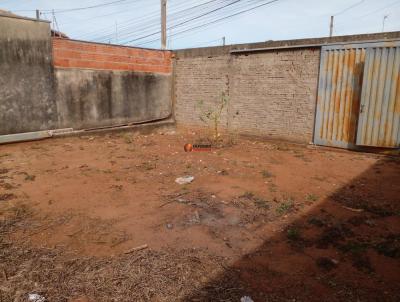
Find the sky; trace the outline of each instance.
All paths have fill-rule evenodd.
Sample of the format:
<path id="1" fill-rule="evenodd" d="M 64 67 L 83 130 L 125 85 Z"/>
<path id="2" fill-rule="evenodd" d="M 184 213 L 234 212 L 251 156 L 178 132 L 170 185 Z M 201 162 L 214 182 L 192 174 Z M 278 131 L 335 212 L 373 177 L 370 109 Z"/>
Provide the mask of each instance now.
<path id="1" fill-rule="evenodd" d="M 400 31 L 400 0 L 276 0 L 272 3 L 261 6 L 269 0 L 167 0 L 168 25 L 168 48 L 173 49 L 222 45 L 224 36 L 227 44 L 247 43 L 274 40 L 320 37 L 329 36 L 330 16 L 334 15 L 334 35 L 342 35 L 368 33 L 387 31 Z M 160 48 L 160 0 L 0 0 L 0 9 L 7 10 L 23 16 L 34 17 L 36 8 L 42 11 L 41 18 L 55 21 L 52 26 L 67 34 L 69 38 L 143 47 Z M 244 13 L 204 26 L 207 23 L 256 6 L 260 7 Z M 52 8 L 55 13 L 53 19 Z"/>

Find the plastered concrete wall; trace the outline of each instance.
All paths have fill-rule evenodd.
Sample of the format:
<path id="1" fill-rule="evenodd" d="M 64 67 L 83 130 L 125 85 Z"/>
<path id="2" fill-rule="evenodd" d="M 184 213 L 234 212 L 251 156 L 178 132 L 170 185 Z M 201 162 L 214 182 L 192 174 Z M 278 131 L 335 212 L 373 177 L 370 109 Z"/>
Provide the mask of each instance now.
<path id="1" fill-rule="evenodd" d="M 167 118 L 172 114 L 171 88 L 172 80 L 170 75 L 138 72 L 98 70 L 85 70 L 72 68 L 68 69 L 57 68 L 55 72 L 57 92 L 56 96 L 60 123 L 60 127 L 71 127 L 78 129 L 93 128 L 151 121 Z"/>
<path id="2" fill-rule="evenodd" d="M 221 125 L 236 133 L 261 136 L 300 142 L 311 142 L 313 133 L 315 106 L 318 82 L 319 59 L 320 55 L 319 48 L 286 50 L 244 55 L 232 55 L 228 54 L 216 56 L 177 57 L 175 65 L 175 112 L 177 124 L 182 127 L 197 126 L 206 126 L 199 118 L 200 113 L 197 104 L 201 100 L 210 108 L 216 107 L 222 91 L 228 96 L 228 105 L 221 120 Z"/>
<path id="3" fill-rule="evenodd" d="M 0 15 L 0 135 L 46 130 L 66 127 L 75 129 L 92 128 L 153 121 L 169 117 L 172 112 L 172 73 L 171 52 L 125 47 L 51 38 L 49 23 L 12 16 Z"/>
<path id="4" fill-rule="evenodd" d="M 171 52 L 167 51 L 150 50 L 61 39 L 53 39 L 53 52 L 56 81 L 56 96 L 60 127 L 72 127 L 76 129 L 91 128 L 152 121 L 167 118 L 172 115 L 172 71 Z"/>
<path id="5" fill-rule="evenodd" d="M 53 66 L 52 68 L 50 27 L 48 23 L 0 16 L 0 135 L 34 131 L 49 129 L 56 127 L 58 122 L 57 111 L 54 95 Z"/>

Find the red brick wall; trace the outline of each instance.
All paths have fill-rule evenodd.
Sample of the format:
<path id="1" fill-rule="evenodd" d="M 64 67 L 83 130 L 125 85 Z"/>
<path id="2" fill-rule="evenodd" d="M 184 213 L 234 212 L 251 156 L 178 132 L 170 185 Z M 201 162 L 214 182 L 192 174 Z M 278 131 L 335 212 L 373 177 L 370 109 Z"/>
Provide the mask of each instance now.
<path id="1" fill-rule="evenodd" d="M 59 38 L 53 38 L 53 58 L 55 67 L 70 68 L 99 69 L 97 70 L 111 70 L 132 71 L 158 73 L 168 74 L 172 72 L 171 52 L 167 51 L 151 50 L 102 44 L 91 43 Z"/>

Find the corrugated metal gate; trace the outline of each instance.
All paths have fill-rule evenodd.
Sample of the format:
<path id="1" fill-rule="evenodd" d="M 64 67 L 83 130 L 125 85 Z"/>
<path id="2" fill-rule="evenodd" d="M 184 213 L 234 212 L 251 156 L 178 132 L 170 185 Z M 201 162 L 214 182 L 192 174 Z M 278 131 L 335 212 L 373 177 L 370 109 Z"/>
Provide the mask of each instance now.
<path id="1" fill-rule="evenodd" d="M 367 49 L 365 64 L 364 79 L 362 87 L 362 92 L 359 121 L 357 137 L 357 145 L 388 147 L 400 147 L 400 133 L 399 129 L 400 119 L 400 47 L 392 46 L 394 47 L 373 47 Z"/>
<path id="2" fill-rule="evenodd" d="M 387 42 L 339 45 L 323 46 L 321 52 L 321 60 L 314 139 L 315 144 L 347 148 L 353 148 L 357 146 L 400 147 L 400 41 L 396 42 Z"/>

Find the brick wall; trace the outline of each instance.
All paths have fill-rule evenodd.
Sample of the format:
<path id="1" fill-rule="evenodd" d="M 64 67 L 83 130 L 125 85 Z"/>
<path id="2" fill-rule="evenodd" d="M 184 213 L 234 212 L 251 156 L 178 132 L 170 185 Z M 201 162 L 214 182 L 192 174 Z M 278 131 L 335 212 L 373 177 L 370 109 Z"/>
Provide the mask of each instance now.
<path id="1" fill-rule="evenodd" d="M 175 65 L 175 115 L 178 126 L 197 126 L 204 125 L 199 118 L 199 110 L 195 108 L 197 103 L 202 100 L 209 106 L 215 106 L 220 94 L 224 92 L 229 95 L 229 105 L 222 120 L 222 125 L 238 133 L 309 143 L 308 142 L 312 141 L 320 54 L 319 48 L 273 51 L 244 55 L 233 55 L 227 54 L 216 56 L 177 57 Z"/>
<path id="2" fill-rule="evenodd" d="M 232 100 L 230 108 L 231 116 L 230 125 L 231 129 L 244 133 L 304 142 L 311 142 L 313 133 L 315 109 L 317 94 L 320 49 L 297 50 L 281 51 L 255 54 L 247 56 L 238 56 L 234 58 L 233 69 L 231 77 L 231 96 Z"/>
<path id="3" fill-rule="evenodd" d="M 66 39 L 53 38 L 53 59 L 55 67 L 92 69 L 103 70 L 130 71 L 143 72 L 160 73 L 167 74 L 171 73 L 172 68 L 171 57 L 171 52 L 167 51 L 152 50 L 110 45 L 78 41 Z"/>
<path id="4" fill-rule="evenodd" d="M 60 126 L 67 128 L 82 129 L 113 126 L 152 121 L 169 118 L 172 113 L 172 53 L 168 51 L 153 50 L 111 45 L 78 41 L 66 39 L 53 38 L 53 60 L 55 68 L 56 99 Z"/>
<path id="5" fill-rule="evenodd" d="M 199 103 L 203 102 L 203 109 L 214 108 L 215 104 L 223 91 L 229 95 L 229 65 L 228 63 L 229 57 L 225 56 L 220 56 L 211 58 L 203 57 L 179 60 L 176 61 L 175 76 L 175 119 L 180 126 L 206 126 L 199 118 L 200 112 Z M 221 125 L 226 125 L 228 120 L 226 110 L 221 117 Z"/>

